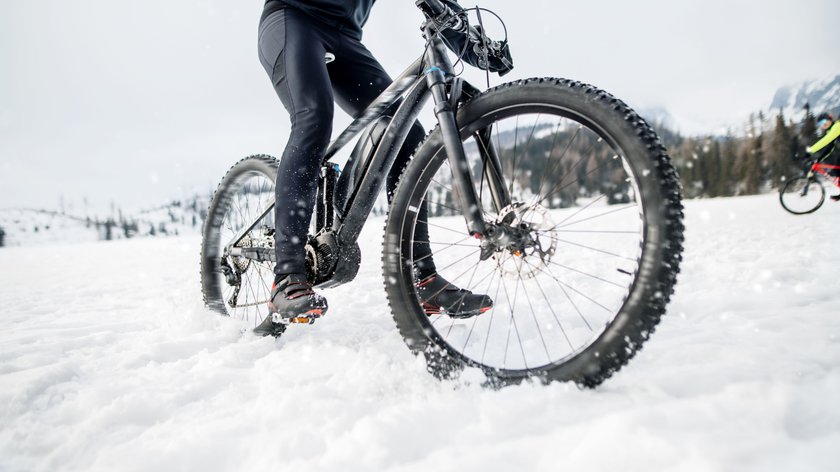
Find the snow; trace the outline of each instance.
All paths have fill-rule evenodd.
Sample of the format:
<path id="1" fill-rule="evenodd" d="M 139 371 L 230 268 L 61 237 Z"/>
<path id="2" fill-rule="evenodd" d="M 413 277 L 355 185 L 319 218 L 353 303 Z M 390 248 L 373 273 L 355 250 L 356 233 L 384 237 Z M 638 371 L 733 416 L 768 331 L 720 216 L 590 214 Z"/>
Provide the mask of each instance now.
<path id="1" fill-rule="evenodd" d="M 16 209 L 0 210 L 0 228 L 5 234 L 4 245 L 8 246 L 53 244 L 66 241 L 95 241 L 103 237 L 93 223 L 87 221 L 83 218 L 75 218 L 51 212 Z"/>
<path id="2" fill-rule="evenodd" d="M 110 216 L 58 212 L 40 209 L 0 208 L 0 228 L 5 233 L 4 246 L 24 246 L 95 241 L 108 239 L 107 221 L 111 224 L 110 239 L 121 239 L 129 237 L 162 236 L 185 234 L 197 234 L 201 229 L 202 222 L 201 215 L 210 203 L 206 197 L 194 196 L 180 200 L 176 200 L 160 207 L 139 211 L 130 215 L 123 215 L 122 211 L 114 209 Z"/>
<path id="3" fill-rule="evenodd" d="M 370 221 L 360 239 L 365 260 L 356 282 L 325 292 L 332 305 L 329 315 L 314 325 L 293 327 L 278 341 L 241 333 L 241 322 L 212 315 L 203 308 L 198 289 L 198 237 L 156 238 L 0 249 L 0 293 L 4 326 L 0 339 L 0 470 L 169 470 L 420 471 L 519 470 L 830 471 L 840 462 L 840 298 L 839 204 L 829 202 L 815 214 L 797 217 L 783 212 L 774 195 L 687 201 L 686 254 L 677 292 L 659 329 L 632 363 L 596 390 L 582 390 L 571 384 L 523 385 L 495 391 L 478 387 L 473 371 L 457 382 L 438 382 L 408 351 L 396 331 L 384 297 L 379 263 L 381 220 Z"/>

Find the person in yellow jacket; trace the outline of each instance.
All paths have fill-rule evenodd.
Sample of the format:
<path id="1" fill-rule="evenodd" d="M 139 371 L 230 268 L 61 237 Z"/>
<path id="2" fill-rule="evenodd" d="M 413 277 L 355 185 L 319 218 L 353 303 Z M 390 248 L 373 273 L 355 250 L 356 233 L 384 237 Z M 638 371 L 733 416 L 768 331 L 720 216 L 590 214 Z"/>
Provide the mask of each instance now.
<path id="1" fill-rule="evenodd" d="M 824 134 L 816 143 L 806 149 L 807 153 L 814 155 L 817 161 L 823 163 L 836 165 L 840 164 L 840 149 L 837 149 L 838 139 L 840 136 L 840 121 L 836 121 L 832 115 L 827 113 L 822 113 L 817 118 L 817 123 L 818 131 Z M 830 197 L 835 201 L 840 201 L 840 194 Z"/>

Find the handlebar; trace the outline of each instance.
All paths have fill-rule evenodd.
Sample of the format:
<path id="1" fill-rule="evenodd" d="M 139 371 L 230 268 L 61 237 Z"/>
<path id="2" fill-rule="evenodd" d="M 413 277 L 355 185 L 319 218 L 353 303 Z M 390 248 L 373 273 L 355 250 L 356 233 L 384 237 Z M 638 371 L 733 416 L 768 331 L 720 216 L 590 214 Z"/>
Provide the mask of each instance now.
<path id="1" fill-rule="evenodd" d="M 485 34 L 475 27 L 469 25 L 464 21 L 449 7 L 440 0 L 416 0 L 415 4 L 421 9 L 428 18 L 434 20 L 437 25 L 456 32 L 466 34 L 469 40 L 474 43 L 493 43 Z"/>
<path id="2" fill-rule="evenodd" d="M 415 4 L 429 16 L 433 18 L 437 18 L 447 13 L 448 7 L 439 0 L 416 0 Z"/>
<path id="3" fill-rule="evenodd" d="M 433 20 L 436 26 L 443 27 L 462 33 L 466 33 L 465 23 L 451 8 L 439 0 L 416 0 L 415 4 L 420 8 L 428 19 Z"/>
<path id="4" fill-rule="evenodd" d="M 501 42 L 495 41 L 488 37 L 482 29 L 470 25 L 462 11 L 457 13 L 445 3 L 440 0 L 416 0 L 415 4 L 430 21 L 426 24 L 441 32 L 448 30 L 464 35 L 474 51 L 475 60 L 467 60 L 470 64 L 486 70 L 491 70 L 503 75 L 510 71 L 513 67 L 506 39 Z M 495 65 L 491 68 L 490 62 Z"/>

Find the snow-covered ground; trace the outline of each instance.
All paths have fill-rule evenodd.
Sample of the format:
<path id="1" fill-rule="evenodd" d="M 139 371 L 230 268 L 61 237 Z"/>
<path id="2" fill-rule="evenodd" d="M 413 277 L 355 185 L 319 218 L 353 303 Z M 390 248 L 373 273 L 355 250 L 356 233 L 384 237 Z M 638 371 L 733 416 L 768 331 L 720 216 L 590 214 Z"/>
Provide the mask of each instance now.
<path id="1" fill-rule="evenodd" d="M 525 385 L 493 391 L 465 382 L 438 382 L 426 373 L 423 362 L 411 356 L 396 331 L 385 302 L 378 259 L 381 221 L 372 221 L 361 239 L 366 260 L 356 282 L 327 292 L 332 306 L 329 316 L 312 326 L 295 327 L 278 341 L 240 334 L 241 323 L 212 315 L 203 308 L 198 289 L 198 238 L 186 237 L 0 249 L 0 470 L 157 470 L 424 471 L 615 471 L 837 471 L 840 461 L 840 205 L 829 202 L 814 215 L 795 217 L 784 212 L 773 195 L 687 202 L 686 260 L 669 314 L 637 358 L 595 391 L 566 384 Z"/>
<path id="2" fill-rule="evenodd" d="M 0 227 L 4 234 L 3 246 L 26 246 L 55 244 L 67 241 L 84 242 L 93 242 L 104 238 L 104 228 L 97 229 L 92 221 L 88 222 L 81 218 L 72 218 L 61 214 L 49 212 L 17 209 L 0 209 Z"/>

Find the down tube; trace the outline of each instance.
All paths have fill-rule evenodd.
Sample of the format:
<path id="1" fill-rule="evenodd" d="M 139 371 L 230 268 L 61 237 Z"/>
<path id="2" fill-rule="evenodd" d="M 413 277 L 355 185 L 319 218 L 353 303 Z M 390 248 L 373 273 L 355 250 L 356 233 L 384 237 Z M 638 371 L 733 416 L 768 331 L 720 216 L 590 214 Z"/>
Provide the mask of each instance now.
<path id="1" fill-rule="evenodd" d="M 382 139 L 373 156 L 368 170 L 357 185 L 359 190 L 354 192 L 353 200 L 348 203 L 347 208 L 349 208 L 341 226 L 338 230 L 337 238 L 341 247 L 348 247 L 356 242 L 390 170 L 408 134 L 422 107 L 429 98 L 429 90 L 426 79 L 421 75 L 407 94 L 389 124 Z"/>

